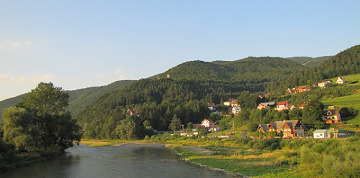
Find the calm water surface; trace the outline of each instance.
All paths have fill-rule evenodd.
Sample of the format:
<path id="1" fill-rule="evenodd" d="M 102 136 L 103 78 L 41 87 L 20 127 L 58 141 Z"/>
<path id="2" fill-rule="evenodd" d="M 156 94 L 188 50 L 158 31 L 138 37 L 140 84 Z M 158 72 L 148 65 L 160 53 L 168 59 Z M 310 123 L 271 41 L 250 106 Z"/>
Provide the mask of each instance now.
<path id="1" fill-rule="evenodd" d="M 177 155 L 171 150 L 166 148 L 162 145 L 156 144 L 126 144 L 121 146 L 101 147 L 91 147 L 84 145 L 75 146 L 66 150 L 67 153 L 52 160 L 34 164 L 33 165 L 13 170 L 0 174 L 0 177 L 18 177 L 55 178 L 59 177 L 64 178 L 68 177 L 71 178 L 114 177 L 124 177 L 129 178 L 136 177 L 183 177 L 187 178 L 200 177 L 230 177 L 224 173 L 208 170 L 183 161 L 179 160 Z"/>

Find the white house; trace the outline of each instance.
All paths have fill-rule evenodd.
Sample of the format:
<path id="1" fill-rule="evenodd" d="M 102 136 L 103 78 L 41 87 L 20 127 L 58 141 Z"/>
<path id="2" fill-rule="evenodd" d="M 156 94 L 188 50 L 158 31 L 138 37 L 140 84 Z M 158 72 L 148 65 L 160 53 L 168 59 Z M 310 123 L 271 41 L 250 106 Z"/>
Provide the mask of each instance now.
<path id="1" fill-rule="evenodd" d="M 315 130 L 313 133 L 313 137 L 316 139 L 320 139 L 327 138 L 327 130 Z"/>
<path id="2" fill-rule="evenodd" d="M 220 131 L 220 127 L 218 125 L 214 125 L 214 121 L 210 119 L 205 119 L 202 121 L 200 126 L 205 128 L 207 131 L 211 132 L 215 132 Z"/>
<path id="3" fill-rule="evenodd" d="M 343 77 L 338 77 L 338 78 L 336 82 L 336 83 L 340 85 L 345 84 L 345 78 Z"/>
<path id="4" fill-rule="evenodd" d="M 239 107 L 233 107 L 232 109 L 232 113 L 235 115 L 239 114 L 241 112 L 241 108 Z"/>

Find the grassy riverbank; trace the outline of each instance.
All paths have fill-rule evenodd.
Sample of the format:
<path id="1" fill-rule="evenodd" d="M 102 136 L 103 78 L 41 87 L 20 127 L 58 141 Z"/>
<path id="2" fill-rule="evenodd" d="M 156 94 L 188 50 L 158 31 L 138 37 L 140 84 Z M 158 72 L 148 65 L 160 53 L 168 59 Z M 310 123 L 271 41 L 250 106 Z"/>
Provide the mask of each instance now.
<path id="1" fill-rule="evenodd" d="M 167 144 L 167 146 L 177 151 L 181 156 L 185 160 L 217 170 L 219 169 L 232 174 L 259 177 L 357 177 L 360 173 L 360 163 L 356 160 L 360 159 L 360 135 L 343 139 L 285 139 L 275 138 L 271 139 L 229 138 L 203 138 L 172 136 L 168 134 L 162 135 L 153 136 L 148 140 L 134 141 L 138 143 L 156 143 Z M 95 146 L 106 145 L 116 145 L 131 142 L 115 141 L 90 141 L 84 143 L 91 143 Z"/>

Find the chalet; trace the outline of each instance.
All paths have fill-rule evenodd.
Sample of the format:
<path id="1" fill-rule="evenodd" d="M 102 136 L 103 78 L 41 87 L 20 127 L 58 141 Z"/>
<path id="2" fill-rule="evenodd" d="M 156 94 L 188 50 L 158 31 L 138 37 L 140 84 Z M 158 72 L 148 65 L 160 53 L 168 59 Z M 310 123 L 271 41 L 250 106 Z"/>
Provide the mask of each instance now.
<path id="1" fill-rule="evenodd" d="M 215 103 L 207 103 L 207 106 L 210 111 L 216 110 L 215 109 Z"/>
<path id="2" fill-rule="evenodd" d="M 137 111 L 133 109 L 129 108 L 126 113 L 128 114 L 126 115 L 138 115 Z"/>
<path id="3" fill-rule="evenodd" d="M 344 77 L 338 77 L 337 81 L 335 82 L 340 85 L 345 84 L 345 82 L 346 82 Z"/>
<path id="4" fill-rule="evenodd" d="M 241 108 L 239 107 L 233 107 L 232 109 L 232 113 L 235 115 L 239 114 L 241 112 Z"/>
<path id="5" fill-rule="evenodd" d="M 322 81 L 321 83 L 317 83 L 317 87 L 323 88 L 327 87 L 325 86 L 332 83 L 332 81 L 328 80 L 330 81 Z M 315 85 L 314 86 L 315 88 Z"/>
<path id="6" fill-rule="evenodd" d="M 224 101 L 224 105 L 227 106 L 233 106 L 231 107 L 237 106 L 237 99 L 231 98 L 229 98 L 225 103 Z"/>
<path id="7" fill-rule="evenodd" d="M 215 132 L 220 131 L 220 127 L 217 125 L 215 125 L 213 120 L 209 119 L 204 119 L 199 126 L 199 124 L 194 124 L 194 128 L 193 131 L 197 126 L 204 127 L 207 131 L 211 132 Z"/>
<path id="8" fill-rule="evenodd" d="M 288 109 L 289 105 L 288 101 L 284 102 L 279 102 L 276 108 L 275 109 L 275 110 L 280 111 Z"/>
<path id="9" fill-rule="evenodd" d="M 288 88 L 288 93 L 291 94 L 296 93 L 294 94 L 299 93 L 310 91 L 310 87 L 300 87 L 296 88 Z"/>
<path id="10" fill-rule="evenodd" d="M 265 103 L 260 103 L 257 107 L 258 110 L 272 108 L 270 107 L 275 107 L 275 102 L 269 102 Z"/>
<path id="11" fill-rule="evenodd" d="M 304 137 L 305 132 L 306 128 L 299 120 L 286 120 L 282 121 L 276 121 L 269 124 L 259 124 L 258 131 L 265 132 L 275 132 L 278 134 L 282 132 L 284 138 Z"/>
<path id="12" fill-rule="evenodd" d="M 339 110 L 325 110 L 324 109 L 323 114 L 322 120 L 327 124 L 337 124 L 342 123 L 341 118 L 341 116 Z"/>
<path id="13" fill-rule="evenodd" d="M 327 138 L 327 130 L 315 130 L 313 133 L 313 138 L 319 139 L 323 138 L 321 139 L 326 138 Z"/>

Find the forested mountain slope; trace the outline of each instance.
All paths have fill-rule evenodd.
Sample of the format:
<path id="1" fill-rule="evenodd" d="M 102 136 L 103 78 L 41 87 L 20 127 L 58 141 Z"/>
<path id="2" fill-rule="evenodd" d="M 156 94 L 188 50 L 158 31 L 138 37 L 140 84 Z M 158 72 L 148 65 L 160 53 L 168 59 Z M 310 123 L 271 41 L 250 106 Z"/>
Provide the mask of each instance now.
<path id="1" fill-rule="evenodd" d="M 334 56 L 317 66 L 302 70 L 298 72 L 285 76 L 281 78 L 277 81 L 270 84 L 268 90 L 274 91 L 280 88 L 284 89 L 288 87 L 292 87 L 302 85 L 307 85 L 312 86 L 316 82 L 320 82 L 323 80 L 345 75 L 356 74 L 360 73 L 360 45 L 358 45 L 343 51 Z"/>
<path id="2" fill-rule="evenodd" d="M 76 114 L 87 105 L 97 100 L 98 98 L 106 93 L 122 88 L 129 85 L 129 84 L 133 82 L 134 81 L 129 80 L 125 80 L 123 81 L 117 81 L 105 86 L 97 87 L 91 87 L 83 89 L 73 90 L 69 91 L 65 91 L 69 94 L 69 106 L 66 108 L 74 115 Z M 25 94 L 8 99 L 4 100 L 0 102 L 0 121 L 2 121 L 1 115 L 4 109 L 12 106 L 21 101 L 21 99 Z"/>
<path id="3" fill-rule="evenodd" d="M 164 78 L 169 74 L 171 78 L 178 80 L 185 80 L 208 81 L 247 81 L 251 82 L 258 81 L 264 82 L 265 81 L 270 81 L 277 78 L 297 71 L 304 68 L 304 66 L 296 62 L 288 60 L 284 58 L 270 57 L 251 57 L 235 61 L 216 61 L 212 62 L 194 61 L 184 63 L 172 68 L 167 71 L 157 76 Z"/>

